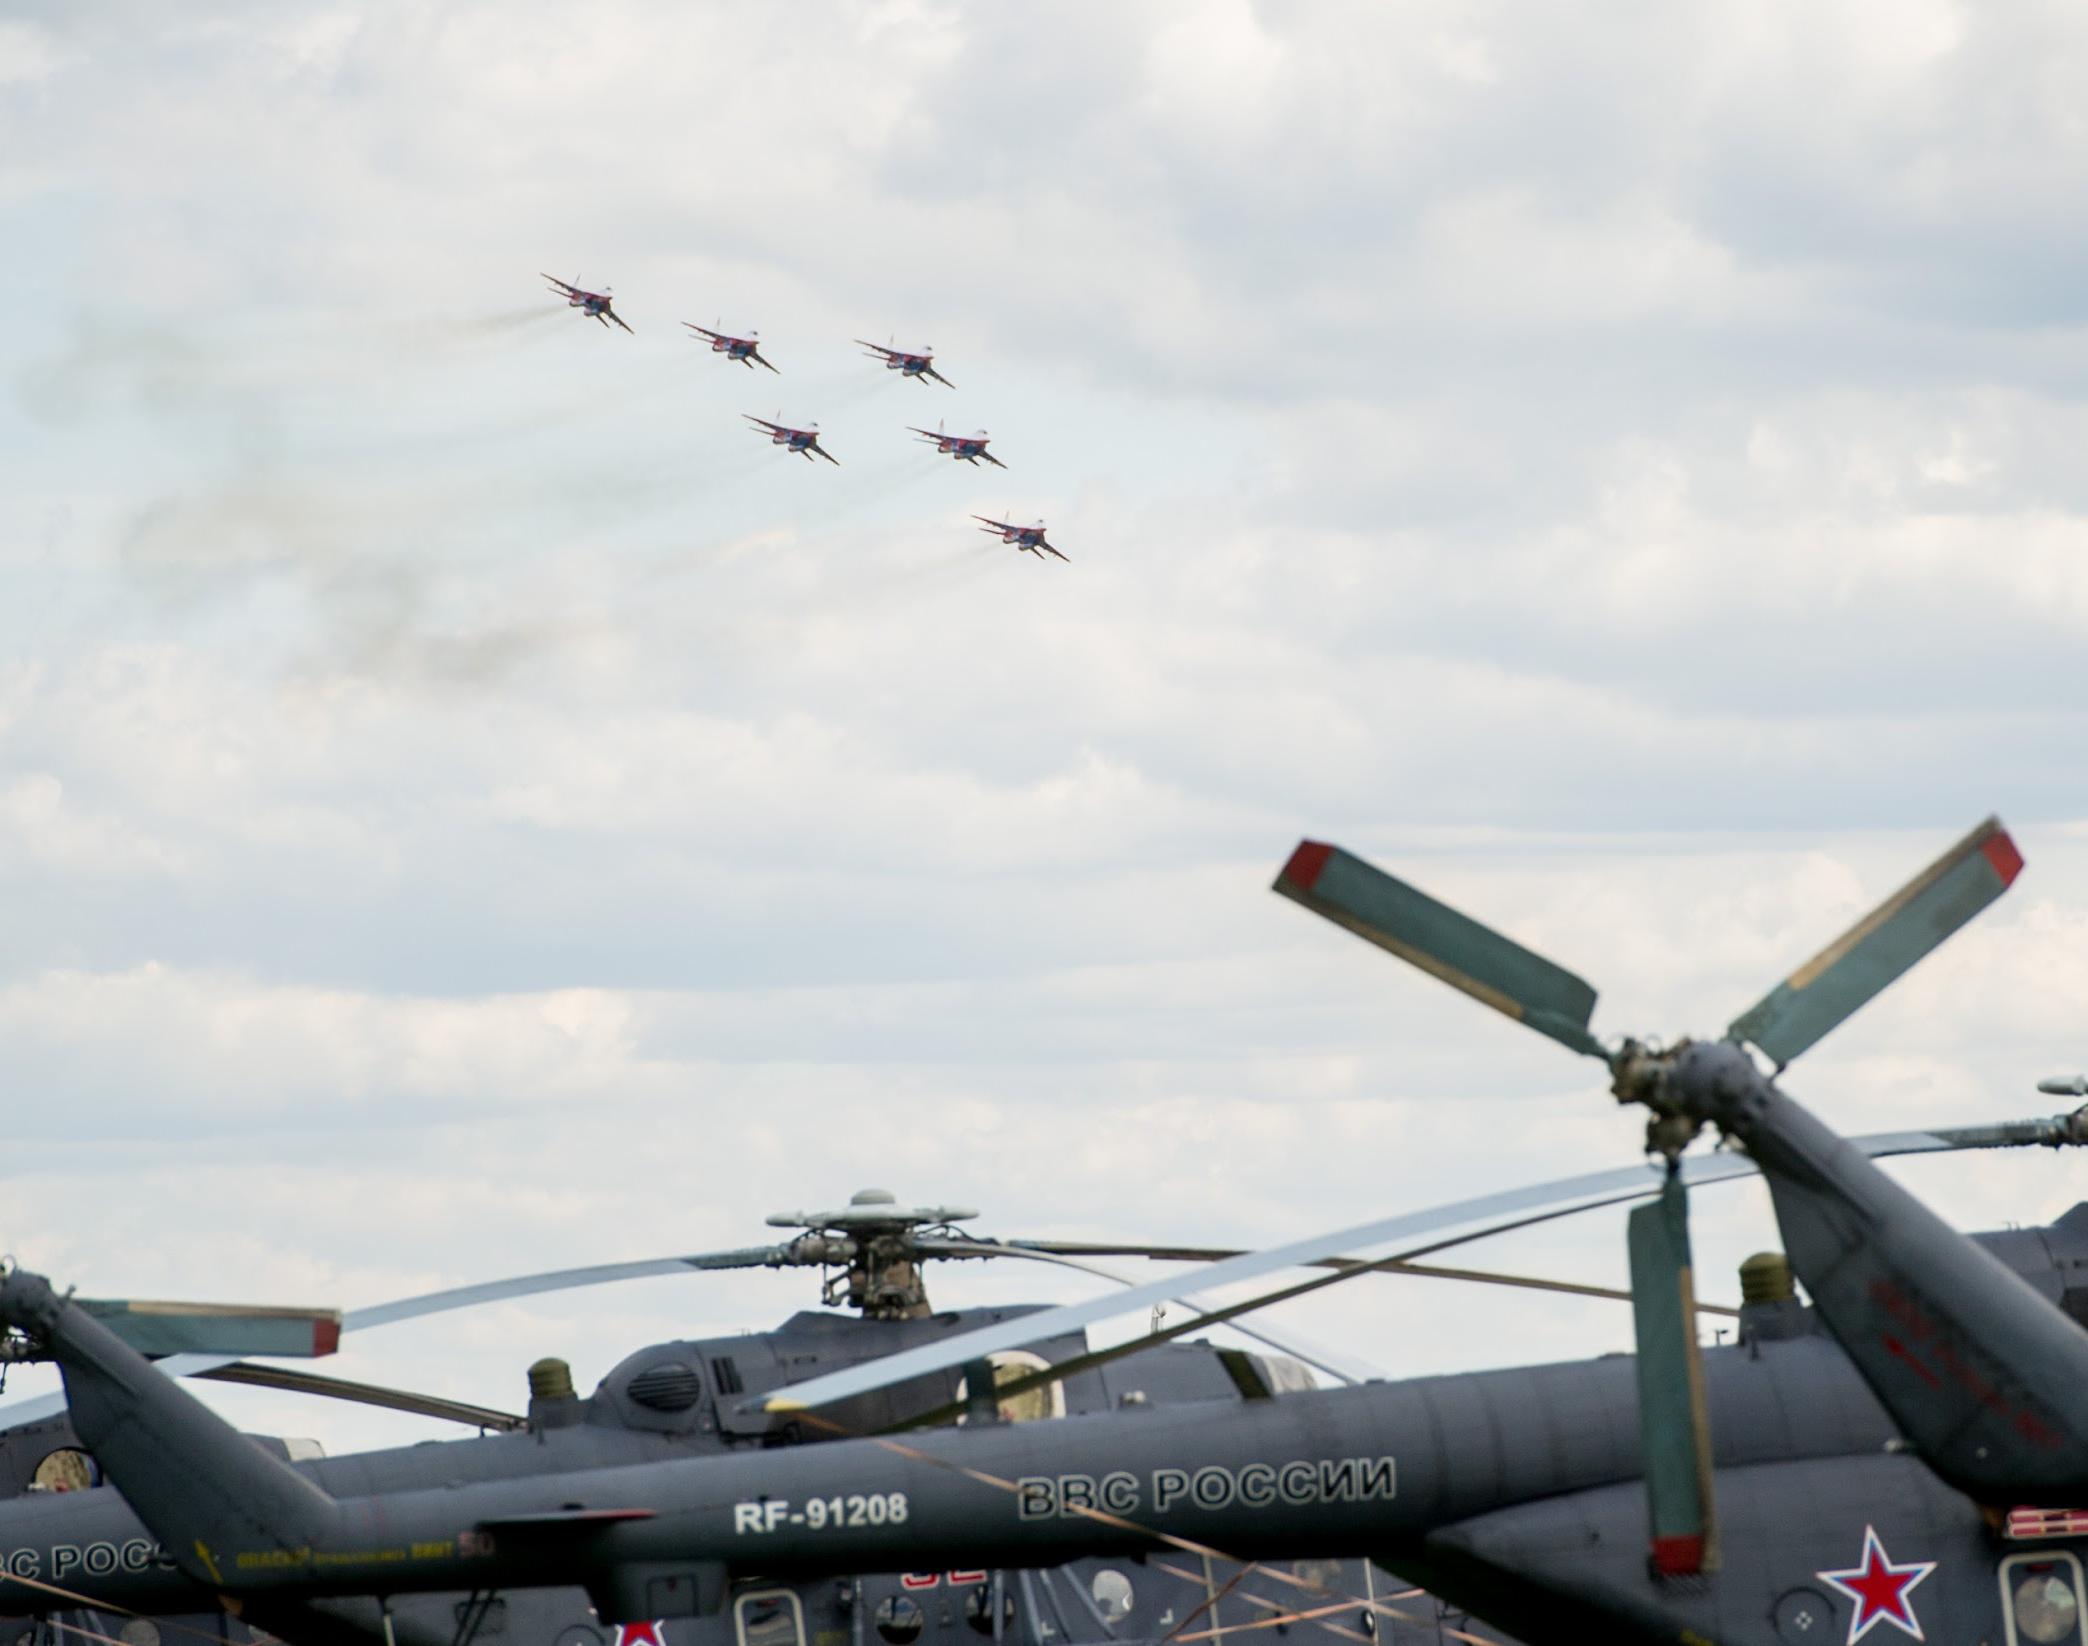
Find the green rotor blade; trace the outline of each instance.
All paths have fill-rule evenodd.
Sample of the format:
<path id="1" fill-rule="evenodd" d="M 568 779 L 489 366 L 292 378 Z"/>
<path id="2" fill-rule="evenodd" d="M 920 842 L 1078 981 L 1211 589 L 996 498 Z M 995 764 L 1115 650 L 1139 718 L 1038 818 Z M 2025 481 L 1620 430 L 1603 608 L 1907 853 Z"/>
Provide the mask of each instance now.
<path id="1" fill-rule="evenodd" d="M 1665 1575 L 1686 1575 L 1717 1568 L 1710 1435 L 1703 1369 L 1697 1335 L 1685 1189 L 1679 1176 L 1670 1176 L 1657 1199 L 1632 1210 L 1627 1223 L 1636 1344 L 1642 1460 L 1647 1487 L 1651 1554 L 1655 1569 Z"/>
<path id="2" fill-rule="evenodd" d="M 264 1307 L 178 1302 L 76 1299 L 80 1307 L 141 1354 L 154 1358 L 189 1353 L 236 1356 L 313 1358 L 337 1351 L 342 1317 L 338 1311 L 285 1307 Z"/>
<path id="3" fill-rule="evenodd" d="M 1579 1052 L 1607 1060 L 1608 1053 L 1587 1029 L 1597 992 L 1581 978 L 1339 848 L 1314 841 L 1302 841 L 1273 884 L 1275 890 L 1515 1020 Z"/>
<path id="4" fill-rule="evenodd" d="M 1781 1068 L 1806 1050 L 1903 974 L 2006 890 L 2023 867 L 2023 858 L 1998 818 L 1990 817 L 1918 875 L 1730 1024 L 1728 1038 L 1753 1044 Z"/>

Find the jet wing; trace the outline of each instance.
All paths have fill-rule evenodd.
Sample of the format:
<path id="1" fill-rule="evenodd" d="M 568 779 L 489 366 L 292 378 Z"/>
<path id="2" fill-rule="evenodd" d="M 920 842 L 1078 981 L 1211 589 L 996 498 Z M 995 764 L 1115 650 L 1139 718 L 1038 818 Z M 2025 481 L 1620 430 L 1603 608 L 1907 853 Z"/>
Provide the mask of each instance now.
<path id="1" fill-rule="evenodd" d="M 953 384 L 934 369 L 932 365 L 924 362 L 919 375 L 924 378 L 932 378 L 948 387 L 955 388 Z"/>
<path id="2" fill-rule="evenodd" d="M 1036 546 L 1060 559 L 1064 562 L 1070 563 L 1069 558 L 1047 543 L 1040 540 Z"/>
<path id="3" fill-rule="evenodd" d="M 976 457 L 1001 468 L 1005 469 L 1009 466 L 982 449 L 976 453 Z"/>
<path id="4" fill-rule="evenodd" d="M 742 414 L 745 420 L 771 434 L 786 434 L 792 432 L 786 426 L 746 414 Z"/>
<path id="5" fill-rule="evenodd" d="M 585 295 L 577 287 L 547 274 L 542 274 L 542 277 L 550 281 L 553 287 L 569 296 Z"/>
<path id="6" fill-rule="evenodd" d="M 808 450 L 836 466 L 840 466 L 835 458 L 814 440 L 809 446 Z"/>
<path id="7" fill-rule="evenodd" d="M 985 528 L 1000 532 L 1014 532 L 1022 529 L 1006 523 L 980 516 L 973 516 L 974 519 L 983 522 Z"/>
<path id="8" fill-rule="evenodd" d="M 704 339 L 714 342 L 727 341 L 722 334 L 684 321 L 684 327 L 700 335 Z"/>
<path id="9" fill-rule="evenodd" d="M 780 375 L 779 369 L 761 355 L 758 349 L 751 349 L 747 358 Z"/>
<path id="10" fill-rule="evenodd" d="M 870 350 L 879 357 L 888 360 L 900 358 L 893 350 L 861 339 L 854 339 L 858 344 Z"/>
<path id="11" fill-rule="evenodd" d="M 603 310 L 607 320 L 611 321 L 631 335 L 635 335 L 631 328 L 612 310 Z"/>

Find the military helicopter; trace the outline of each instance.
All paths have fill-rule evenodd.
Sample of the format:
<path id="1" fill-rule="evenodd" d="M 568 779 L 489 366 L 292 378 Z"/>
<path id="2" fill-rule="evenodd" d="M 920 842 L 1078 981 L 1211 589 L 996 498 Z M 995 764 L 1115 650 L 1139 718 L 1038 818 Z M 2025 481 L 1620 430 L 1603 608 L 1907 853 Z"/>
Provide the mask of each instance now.
<path id="1" fill-rule="evenodd" d="M 1595 993 L 1577 978 L 1331 847 L 1301 847 L 1278 888 L 1562 1043 L 1604 1057 L 1620 1095 L 1654 1106 L 1659 1172 L 1597 1175 L 1394 1217 L 1217 1263 L 1188 1280 L 1211 1285 L 1305 1263 L 1336 1263 L 1335 1272 L 1211 1313 L 1207 1321 L 1405 1262 L 1346 1255 L 1480 1221 L 1652 1197 L 1632 1230 L 1641 1355 L 1309 1393 L 1276 1389 L 1228 1404 L 1127 1402 L 1043 1425 L 1004 1422 L 1002 1401 L 1157 1349 L 1178 1327 L 1000 1381 L 989 1356 L 1179 1291 L 1180 1280 L 951 1334 L 861 1365 L 719 1400 L 718 1421 L 787 1422 L 849 1438 L 602 1465 L 600 1446 L 567 1450 L 568 1464 L 502 1476 L 434 1456 L 416 1489 L 342 1462 L 300 1468 L 244 1441 L 84 1308 L 21 1271 L 0 1279 L 0 1320 L 62 1366 L 76 1427 L 130 1503 L 80 1501 L 64 1526 L 0 1509 L 10 1573 L 88 1535 L 150 1528 L 165 1553 L 102 1580 L 121 1604 L 174 1607 L 199 1595 L 230 1595 L 249 1617 L 394 1630 L 396 1597 L 580 1585 L 604 1620 L 682 1617 L 725 1631 L 735 1585 L 908 1565 L 946 1569 L 1037 1567 L 1079 1558 L 1363 1556 L 1528 1639 L 1787 1641 L 1890 1627 L 1922 1639 L 1921 1615 L 1951 1639 L 2079 1640 L 2078 1524 L 2045 1507 L 2025 1609 L 1994 1584 L 2000 1522 L 1971 1485 L 2083 1486 L 2060 1401 L 2081 1349 L 2072 1315 L 2088 1315 L 2088 1213 L 1969 1244 L 1887 1195 L 1867 1156 L 1918 1149 L 2084 1141 L 2083 1115 L 1949 1133 L 1841 1141 L 1780 1096 L 1738 1042 L 1783 1062 L 1815 1041 L 2004 888 L 2020 861 L 1995 824 L 1973 835 L 1733 1026 L 1729 1043 L 1603 1047 L 1587 1030 Z M 1808 1245 L 1799 1261 L 1823 1304 L 1848 1268 L 1858 1293 L 1828 1324 L 1855 1345 L 1883 1312 L 1916 1347 L 1840 1350 L 1769 1263 L 1756 1274 L 1736 1345 L 1695 1354 L 1689 1278 L 1680 1186 L 1767 1170 L 1789 1235 L 1795 1182 L 1843 1217 L 1858 1204 L 1906 1315 L 1847 1260 L 1865 1242 Z M 965 1427 L 898 1439 L 874 1402 L 963 1366 Z M 1882 1355 L 1957 1388 L 1926 1429 L 1901 1415 L 1919 1406 Z M 2005 1300 L 1933 1307 L 1919 1264 L 1949 1248 L 1942 1271 Z M 1706 1117 L 1747 1142 L 1755 1158 L 1682 1153 Z M 2018 1431 L 2006 1468 L 1978 1444 L 2003 1423 Z M 2016 1455 L 2050 1439 L 2063 1460 L 2036 1476 Z M 1976 1332 L 1999 1334 L 1975 1362 Z"/>
<path id="2" fill-rule="evenodd" d="M 824 1439 L 827 1431 L 733 1411 L 727 1398 L 1018 1316 L 1023 1307 L 935 1313 L 923 1271 L 931 1262 L 994 1258 L 1047 1262 L 1122 1281 L 1069 1242 L 992 1240 L 959 1227 L 973 1208 L 903 1206 L 889 1190 L 866 1189 L 839 1210 L 778 1212 L 767 1221 L 796 1235 L 775 1245 L 515 1278 L 356 1311 L 222 1310 L 175 1305 L 87 1304 L 130 1344 L 191 1375 L 379 1405 L 478 1427 L 485 1439 L 444 1450 L 444 1468 L 492 1473 L 569 1468 L 578 1457 L 608 1463 Z M 825 1312 L 803 1311 L 772 1333 L 650 1346 L 613 1368 L 592 1397 L 578 1398 L 565 1363 L 549 1358 L 529 1367 L 526 1415 L 208 1353 L 282 1356 L 329 1352 L 341 1333 L 501 1298 L 645 1275 L 757 1267 L 818 1267 Z M 1134 1611 L 1158 1633 L 1202 1612 L 1206 1628 L 1228 1631 L 1289 1608 L 1240 1591 L 1237 1564 L 1200 1559 L 1152 1568 L 1133 1581 L 1109 1561 L 1011 1573 L 970 1567 L 743 1586 L 731 1609 L 738 1646 L 801 1646 L 837 1633 L 884 1642 L 1018 1640 L 1029 1646 L 1075 1646 L 1134 1638 L 1122 1625 Z M 1313 1385 L 1309 1364 L 1344 1382 L 1375 1371 L 1313 1344 L 1247 1324 L 1269 1353 L 1177 1344 L 1106 1370 L 1082 1369 L 990 1404 L 997 1422 L 1023 1422 L 1115 1406 L 1240 1400 Z M 128 1620 L 120 1579 L 158 1559 L 136 1525 L 34 1550 L 0 1546 L 3 1564 L 59 1632 L 97 1636 L 198 1631 L 240 1642 L 260 1620 L 295 1639 L 358 1637 L 354 1618 L 188 1610 Z M 383 1622 L 394 1642 L 500 1635 L 567 1646 L 633 1645 L 626 1630 L 600 1627 L 582 1590 L 524 1589 L 483 1603 L 467 1593 L 398 1601 Z M 0 1411 L 0 1490 L 43 1517 L 100 1497 L 101 1469 L 52 1401 L 22 1401 Z M 1384 1584 L 1360 1561 L 1304 1560 L 1320 1581 L 1357 1599 L 1299 1624 L 1397 1646 L 1480 1639 L 1411 1588 Z M 1071 1360 L 1088 1348 L 1077 1331 L 990 1357 L 984 1387 Z M 887 1394 L 861 1421 L 890 1422 L 931 1405 L 975 1407 L 966 1374 Z M 407 1486 L 429 1479 L 425 1446 L 351 1460 Z M 312 1444 L 255 1436 L 276 1456 L 328 1472 Z M 1115 1255 L 1210 1257 L 1204 1249 L 1111 1244 Z M 9 1644 L 36 1625 L 26 1616 L 0 1635 Z M 104 1604 L 53 1607 L 70 1590 Z M 1175 1305 L 1192 1317 L 1207 1304 L 1186 1296 Z M 663 1619 L 644 1621 L 656 1635 L 672 1632 Z"/>

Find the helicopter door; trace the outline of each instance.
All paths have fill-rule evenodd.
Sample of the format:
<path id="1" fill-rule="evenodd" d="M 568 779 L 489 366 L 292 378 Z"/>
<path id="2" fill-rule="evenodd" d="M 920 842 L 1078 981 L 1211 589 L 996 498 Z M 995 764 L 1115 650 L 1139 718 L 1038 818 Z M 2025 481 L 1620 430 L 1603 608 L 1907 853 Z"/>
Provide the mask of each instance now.
<path id="1" fill-rule="evenodd" d="M 807 1646 L 803 1610 L 797 1594 L 793 1590 L 776 1588 L 750 1591 L 737 1597 L 734 1607 L 736 1646 Z"/>
<path id="2" fill-rule="evenodd" d="M 1999 1579 L 2008 1646 L 2088 1646 L 2088 1636 L 2083 1633 L 2084 1606 L 2088 1606 L 2088 1593 L 2080 1561 L 2070 1552 L 2059 1550 L 2009 1556 L 2000 1564 Z"/>

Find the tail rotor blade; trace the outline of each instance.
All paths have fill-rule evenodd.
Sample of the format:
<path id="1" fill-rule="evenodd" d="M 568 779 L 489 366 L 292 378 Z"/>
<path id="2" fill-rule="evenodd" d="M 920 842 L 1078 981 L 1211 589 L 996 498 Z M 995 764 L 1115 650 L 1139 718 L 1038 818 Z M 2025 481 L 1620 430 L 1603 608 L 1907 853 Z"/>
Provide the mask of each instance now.
<path id="1" fill-rule="evenodd" d="M 2023 858 L 1998 818 L 1992 816 L 1729 1025 L 1728 1038 L 1753 1044 L 1780 1067 L 1805 1051 L 1927 955 L 2006 890 L 2023 867 Z"/>
<path id="2" fill-rule="evenodd" d="M 1275 890 L 1515 1020 L 1583 1054 L 1608 1059 L 1608 1053 L 1586 1027 L 1598 994 L 1586 981 L 1336 846 L 1303 840 L 1273 884 Z"/>
<path id="3" fill-rule="evenodd" d="M 1647 1486 L 1651 1555 L 1655 1570 L 1664 1575 L 1688 1575 L 1718 1568 L 1712 1487 L 1712 1459 L 1704 1375 L 1695 1322 L 1696 1309 L 1687 1221 L 1687 1194 L 1679 1175 L 1671 1175 L 1657 1198 L 1629 1213 L 1628 1238 L 1636 1342 L 1642 1463 Z"/>
<path id="4" fill-rule="evenodd" d="M 308 1358 L 329 1355 L 337 1351 L 344 1317 L 334 1310 L 131 1300 L 76 1300 L 80 1307 L 135 1350 L 151 1358 L 190 1353 L 221 1355 Z"/>

